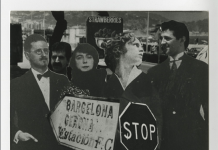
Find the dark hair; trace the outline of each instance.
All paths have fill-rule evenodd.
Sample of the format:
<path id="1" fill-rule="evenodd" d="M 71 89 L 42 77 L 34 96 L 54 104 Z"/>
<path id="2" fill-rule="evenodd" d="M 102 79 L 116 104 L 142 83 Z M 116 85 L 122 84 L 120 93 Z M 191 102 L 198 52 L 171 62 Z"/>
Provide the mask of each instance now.
<path id="1" fill-rule="evenodd" d="M 56 43 L 52 45 L 51 51 L 54 52 L 65 52 L 65 55 L 67 59 L 67 61 L 69 61 L 71 57 L 71 45 L 69 43 L 63 42 L 56 42 Z"/>
<path id="2" fill-rule="evenodd" d="M 168 29 L 172 31 L 173 31 L 173 35 L 175 36 L 177 40 L 183 37 L 184 35 L 186 39 L 185 41 L 184 44 L 185 50 L 188 47 L 189 43 L 189 32 L 185 24 L 180 22 L 177 22 L 173 20 L 170 21 L 166 22 L 165 22 L 161 24 L 161 30 L 164 31 Z"/>
<path id="3" fill-rule="evenodd" d="M 70 66 L 72 69 L 76 68 L 76 64 L 75 59 L 77 51 L 78 52 L 88 54 L 92 56 L 94 60 L 94 64 L 93 69 L 97 67 L 99 60 L 99 56 L 97 50 L 91 45 L 87 43 L 81 43 L 80 45 L 80 42 L 73 52 L 72 56 L 70 60 Z"/>
<path id="4" fill-rule="evenodd" d="M 33 34 L 29 36 L 28 36 L 25 41 L 24 45 L 24 49 L 25 51 L 29 51 L 32 47 L 31 43 L 33 42 L 42 41 L 46 42 L 47 44 L 47 42 L 43 36 L 37 34 Z"/>
<path id="5" fill-rule="evenodd" d="M 106 65 L 110 68 L 112 72 L 115 72 L 115 70 L 117 66 L 117 64 L 120 58 L 121 54 L 125 54 L 127 51 L 124 47 L 125 45 L 128 41 L 133 42 L 134 42 L 136 38 L 135 37 L 133 33 L 129 33 L 129 32 L 127 33 L 121 33 L 116 37 L 112 39 L 108 42 L 105 43 L 105 56 L 106 54 L 105 61 Z"/>

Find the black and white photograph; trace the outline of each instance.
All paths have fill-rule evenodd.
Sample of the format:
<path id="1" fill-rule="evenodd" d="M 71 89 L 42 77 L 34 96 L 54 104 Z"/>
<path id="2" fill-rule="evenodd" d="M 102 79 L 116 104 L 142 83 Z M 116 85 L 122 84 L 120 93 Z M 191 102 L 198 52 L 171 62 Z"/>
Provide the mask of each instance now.
<path id="1" fill-rule="evenodd" d="M 0 60 L 10 62 L 10 68 L 4 62 L 4 73 L 7 72 L 7 76 L 2 84 L 2 100 L 7 99 L 6 105 L 1 100 L 1 122 L 2 140 L 5 140 L 3 149 L 18 150 L 126 150 L 209 150 L 216 149 L 215 143 L 217 128 L 215 128 L 218 119 L 216 110 L 217 104 L 215 96 L 217 79 L 213 78 L 216 73 L 216 59 L 214 51 L 216 44 L 215 36 L 218 30 L 213 28 L 217 23 L 211 3 L 202 0 L 196 3 L 192 10 L 190 6 L 181 10 L 179 6 L 158 5 L 154 2 L 149 6 L 143 7 L 138 4 L 130 7 L 131 2 L 127 1 L 128 7 L 113 8 L 111 3 L 106 7 L 99 1 L 93 1 L 93 5 L 100 3 L 98 7 L 88 6 L 88 4 L 81 4 L 71 7 L 66 4 L 60 7 L 58 2 L 54 2 L 55 8 L 44 6 L 40 9 L 40 4 L 33 5 L 28 9 L 23 6 L 18 8 L 12 6 L 6 10 L 7 14 L 5 20 L 7 27 L 7 36 L 1 38 L 2 45 L 11 51 Z M 48 5 L 53 2 L 48 1 L 44 3 Z M 164 10 L 159 6 L 167 6 Z M 121 6 L 121 2 L 115 2 Z"/>

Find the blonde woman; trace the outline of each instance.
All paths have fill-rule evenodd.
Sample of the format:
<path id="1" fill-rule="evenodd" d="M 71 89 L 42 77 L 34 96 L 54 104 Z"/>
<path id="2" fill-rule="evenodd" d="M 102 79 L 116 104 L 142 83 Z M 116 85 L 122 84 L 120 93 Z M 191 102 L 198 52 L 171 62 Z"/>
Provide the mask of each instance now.
<path id="1" fill-rule="evenodd" d="M 105 88 L 104 93 L 106 97 L 114 97 L 120 99 L 120 114 L 129 102 L 143 103 L 149 106 L 154 114 L 158 121 L 158 131 L 161 127 L 161 111 L 160 102 L 157 94 L 151 82 L 147 77 L 148 76 L 137 67 L 142 63 L 143 52 L 144 52 L 141 42 L 135 37 L 133 33 L 121 33 L 110 41 L 105 43 L 106 55 L 105 61 L 107 65 L 113 73 L 109 79 L 107 83 Z M 116 137 L 115 142 L 115 150 L 125 149 L 120 142 L 119 129 L 117 129 Z M 144 149 L 140 145 L 135 149 Z"/>

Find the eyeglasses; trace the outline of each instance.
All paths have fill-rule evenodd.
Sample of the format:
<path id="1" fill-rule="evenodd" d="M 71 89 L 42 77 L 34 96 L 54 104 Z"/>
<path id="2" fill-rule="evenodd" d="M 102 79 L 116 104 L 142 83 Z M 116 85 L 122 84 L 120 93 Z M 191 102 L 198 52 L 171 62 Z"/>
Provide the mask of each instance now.
<path id="1" fill-rule="evenodd" d="M 45 55 L 48 55 L 49 53 L 49 49 L 39 49 L 32 51 L 38 55 L 42 55 L 43 51 Z"/>

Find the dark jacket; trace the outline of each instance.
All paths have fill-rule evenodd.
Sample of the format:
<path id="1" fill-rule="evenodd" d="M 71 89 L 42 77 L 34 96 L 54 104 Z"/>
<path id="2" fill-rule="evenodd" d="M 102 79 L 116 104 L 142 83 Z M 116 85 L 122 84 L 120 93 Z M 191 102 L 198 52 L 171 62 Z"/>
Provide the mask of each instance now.
<path id="1" fill-rule="evenodd" d="M 207 149 L 208 131 L 208 65 L 205 63 L 190 57 L 184 54 L 180 67 L 174 73 L 174 80 L 171 79 L 172 75 L 169 64 L 169 59 L 158 65 L 148 70 L 148 75 L 150 79 L 153 83 L 155 87 L 158 91 L 162 102 L 163 117 L 162 144 L 161 149 L 166 150 L 176 149 L 179 150 L 200 150 Z M 205 121 L 200 113 L 200 107 L 203 106 L 204 111 Z"/>
<path id="2" fill-rule="evenodd" d="M 59 147 L 51 126 L 49 116 L 50 116 L 50 112 L 45 101 L 42 93 L 33 74 L 31 70 L 30 70 L 22 76 L 15 79 L 11 80 L 10 92 L 11 108 L 11 137 L 13 140 L 15 133 L 19 130 L 26 132 L 34 136 L 38 141 L 37 143 L 31 140 L 24 142 L 20 141 L 15 145 L 15 149 L 36 150 L 61 149 Z M 50 71 L 50 109 L 53 110 L 60 99 L 60 93 L 62 88 L 69 83 L 66 77 L 62 75 L 59 75 Z M 14 123 L 15 113 L 18 121 Z"/>
<path id="3" fill-rule="evenodd" d="M 87 89 L 89 92 L 90 93 L 87 95 L 94 96 L 100 97 L 103 96 L 103 91 L 104 85 L 105 87 L 107 73 L 106 70 L 102 69 L 94 69 L 90 71 L 86 72 L 83 72 L 77 69 L 73 69 L 72 71 L 72 75 L 71 84 L 77 87 L 82 90 L 86 91 Z"/>
<path id="4" fill-rule="evenodd" d="M 121 114 L 129 102 L 133 102 L 146 104 L 151 110 L 157 120 L 158 132 L 161 131 L 162 118 L 161 114 L 160 104 L 160 100 L 157 93 L 152 84 L 148 79 L 146 74 L 142 72 L 139 76 L 134 79 L 126 88 L 125 91 L 123 89 L 118 79 L 115 74 L 112 75 L 107 83 L 104 91 L 104 95 L 107 97 L 112 97 L 121 99 L 120 100 L 119 116 Z M 114 150 L 119 150 L 123 149 L 124 150 L 125 148 L 120 142 L 120 135 L 119 126 L 118 126 L 116 134 Z M 141 147 L 136 147 L 136 149 L 144 149 Z"/>

